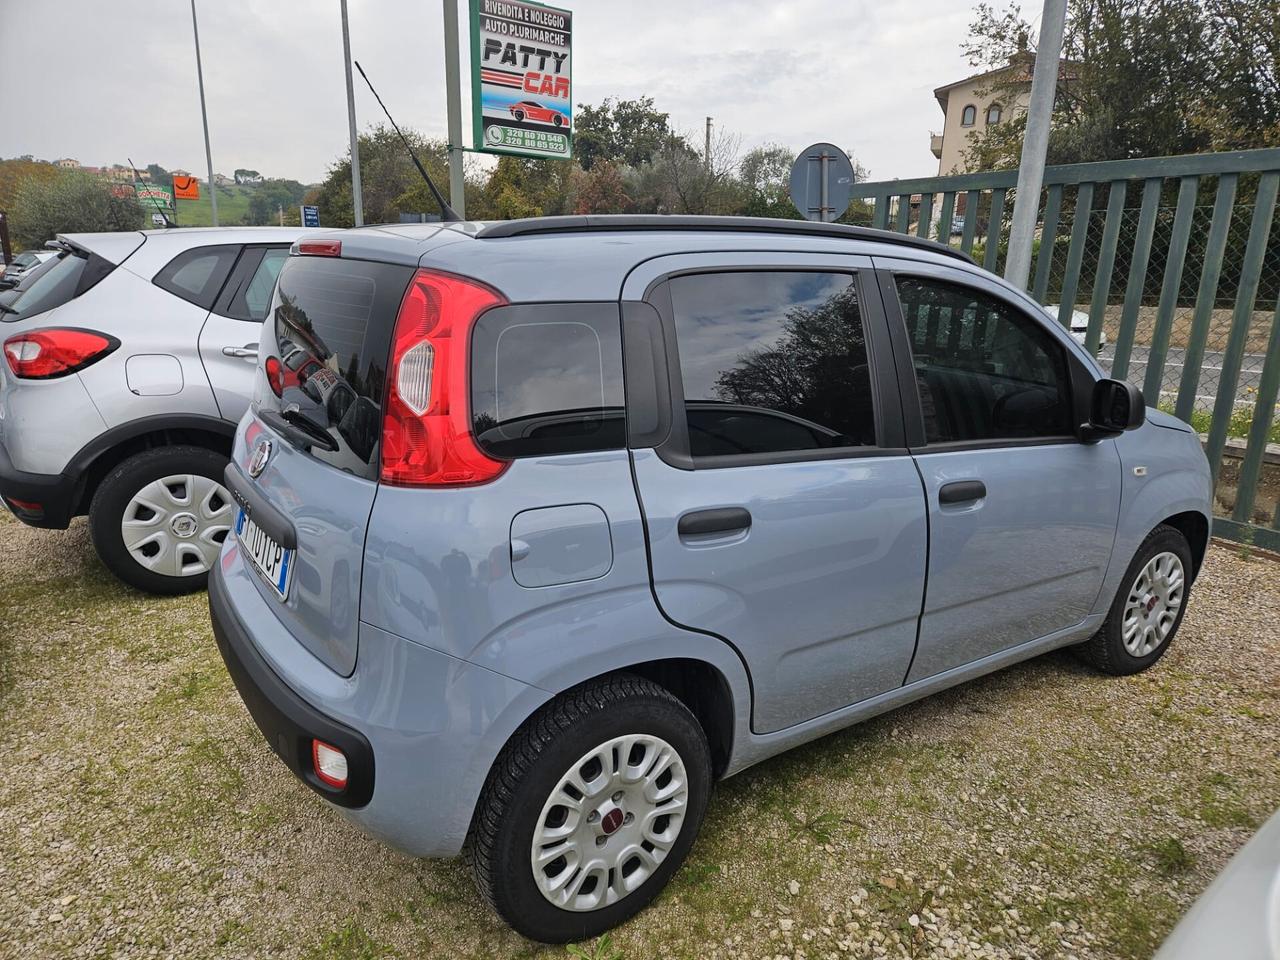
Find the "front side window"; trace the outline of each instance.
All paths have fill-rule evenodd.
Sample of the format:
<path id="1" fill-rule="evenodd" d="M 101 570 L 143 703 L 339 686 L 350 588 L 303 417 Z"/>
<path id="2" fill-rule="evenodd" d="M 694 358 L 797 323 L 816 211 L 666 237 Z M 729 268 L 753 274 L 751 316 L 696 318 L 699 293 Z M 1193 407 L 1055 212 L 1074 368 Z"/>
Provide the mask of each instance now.
<path id="1" fill-rule="evenodd" d="M 871 374 L 854 276 L 842 273 L 753 271 L 679 276 L 669 281 L 676 330 L 691 453 L 695 458 L 752 454 L 798 453 L 876 445 Z"/>
<path id="2" fill-rule="evenodd" d="M 1063 346 L 1036 320 L 1008 304 L 969 287 L 917 277 L 898 277 L 895 282 L 910 342 L 928 443 L 1070 437 L 1073 433 L 1067 360 Z"/>
<path id="3" fill-rule="evenodd" d="M 488 310 L 476 321 L 471 340 L 472 429 L 480 446 L 493 456 L 505 459 L 624 448 L 625 436 L 620 317 L 617 303 L 567 303 L 563 304 L 517 304 Z"/>

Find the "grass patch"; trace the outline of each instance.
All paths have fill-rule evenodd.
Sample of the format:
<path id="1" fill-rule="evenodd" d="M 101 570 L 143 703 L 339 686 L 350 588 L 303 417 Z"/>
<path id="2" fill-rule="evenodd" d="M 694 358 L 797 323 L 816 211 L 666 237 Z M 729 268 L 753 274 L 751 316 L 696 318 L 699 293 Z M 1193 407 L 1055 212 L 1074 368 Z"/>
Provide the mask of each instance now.
<path id="1" fill-rule="evenodd" d="M 1174 877 L 1188 872 L 1195 865 L 1195 857 L 1186 849 L 1181 840 L 1175 837 L 1166 837 L 1147 845 L 1146 849 L 1150 854 L 1158 871 L 1165 877 Z"/>

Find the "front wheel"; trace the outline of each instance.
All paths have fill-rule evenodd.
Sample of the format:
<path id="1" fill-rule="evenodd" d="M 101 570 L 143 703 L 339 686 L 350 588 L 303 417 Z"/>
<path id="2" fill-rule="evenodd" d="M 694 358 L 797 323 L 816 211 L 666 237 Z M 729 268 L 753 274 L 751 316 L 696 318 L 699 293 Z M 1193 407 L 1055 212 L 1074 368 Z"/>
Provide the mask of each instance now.
<path id="1" fill-rule="evenodd" d="M 1078 649 L 1084 658 L 1102 672 L 1114 675 L 1128 675 L 1140 672 L 1152 666 L 1166 651 L 1181 623 L 1189 593 L 1192 558 L 1187 538 L 1174 527 L 1162 525 L 1151 532 L 1139 547 L 1126 572 L 1119 591 L 1100 630 Z"/>
<path id="2" fill-rule="evenodd" d="M 709 749 L 702 728 L 687 708 L 664 688 L 638 677 L 622 675 L 591 683 L 558 697 L 536 714 L 502 751 L 483 791 L 466 848 L 480 892 L 515 930 L 536 941 L 558 943 L 591 938 L 629 919 L 653 899 L 684 860 L 698 832 L 709 797 L 711 770 Z"/>
<path id="3" fill-rule="evenodd" d="M 525 117 L 525 113 L 520 110 L 514 111 L 514 117 L 516 121 L 523 121 Z"/>
<path id="4" fill-rule="evenodd" d="M 220 480 L 228 458 L 209 450 L 190 445 L 149 449 L 124 460 L 102 480 L 91 502 L 89 521 L 93 542 L 103 564 L 122 581 L 138 589 L 157 594 L 179 594 L 202 589 L 234 520 L 234 502 Z"/>

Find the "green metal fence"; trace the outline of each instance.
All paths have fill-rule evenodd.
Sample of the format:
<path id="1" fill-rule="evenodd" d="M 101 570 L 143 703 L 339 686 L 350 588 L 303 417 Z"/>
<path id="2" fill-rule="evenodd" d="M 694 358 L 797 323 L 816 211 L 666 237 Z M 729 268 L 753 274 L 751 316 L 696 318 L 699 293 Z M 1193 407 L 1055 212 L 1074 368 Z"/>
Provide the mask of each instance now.
<path id="1" fill-rule="evenodd" d="M 1215 477 L 1215 533 L 1280 550 L 1280 423 L 1276 409 L 1280 380 L 1280 218 L 1274 216 L 1280 179 L 1280 148 L 1047 167 L 1039 208 L 1029 292 L 1066 324 L 1087 314 L 1086 346 L 1113 375 L 1140 384 L 1148 401 L 1191 423 L 1201 435 Z M 939 240 L 959 247 L 988 269 L 1001 272 L 1006 258 L 1017 171 L 1006 171 L 856 184 L 853 197 L 871 203 L 871 225 Z"/>

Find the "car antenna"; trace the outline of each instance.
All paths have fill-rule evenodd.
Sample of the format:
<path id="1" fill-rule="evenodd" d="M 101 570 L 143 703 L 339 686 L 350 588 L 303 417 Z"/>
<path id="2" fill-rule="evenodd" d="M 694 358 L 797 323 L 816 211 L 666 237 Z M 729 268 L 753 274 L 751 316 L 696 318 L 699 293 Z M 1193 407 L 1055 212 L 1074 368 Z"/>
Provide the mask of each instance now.
<path id="1" fill-rule="evenodd" d="M 162 217 L 166 228 L 175 226 L 171 221 L 156 197 L 153 195 L 151 198 L 158 211 Z M 142 187 L 142 182 L 136 167 L 133 164 L 131 158 L 126 158 L 134 175 L 136 183 Z"/>
<path id="2" fill-rule="evenodd" d="M 418 171 L 425 181 L 429 189 L 439 206 L 444 221 L 461 221 L 462 219 L 458 214 L 446 201 L 419 160 L 411 146 L 390 114 L 358 61 L 352 61 L 371 91 L 404 145 Z"/>

